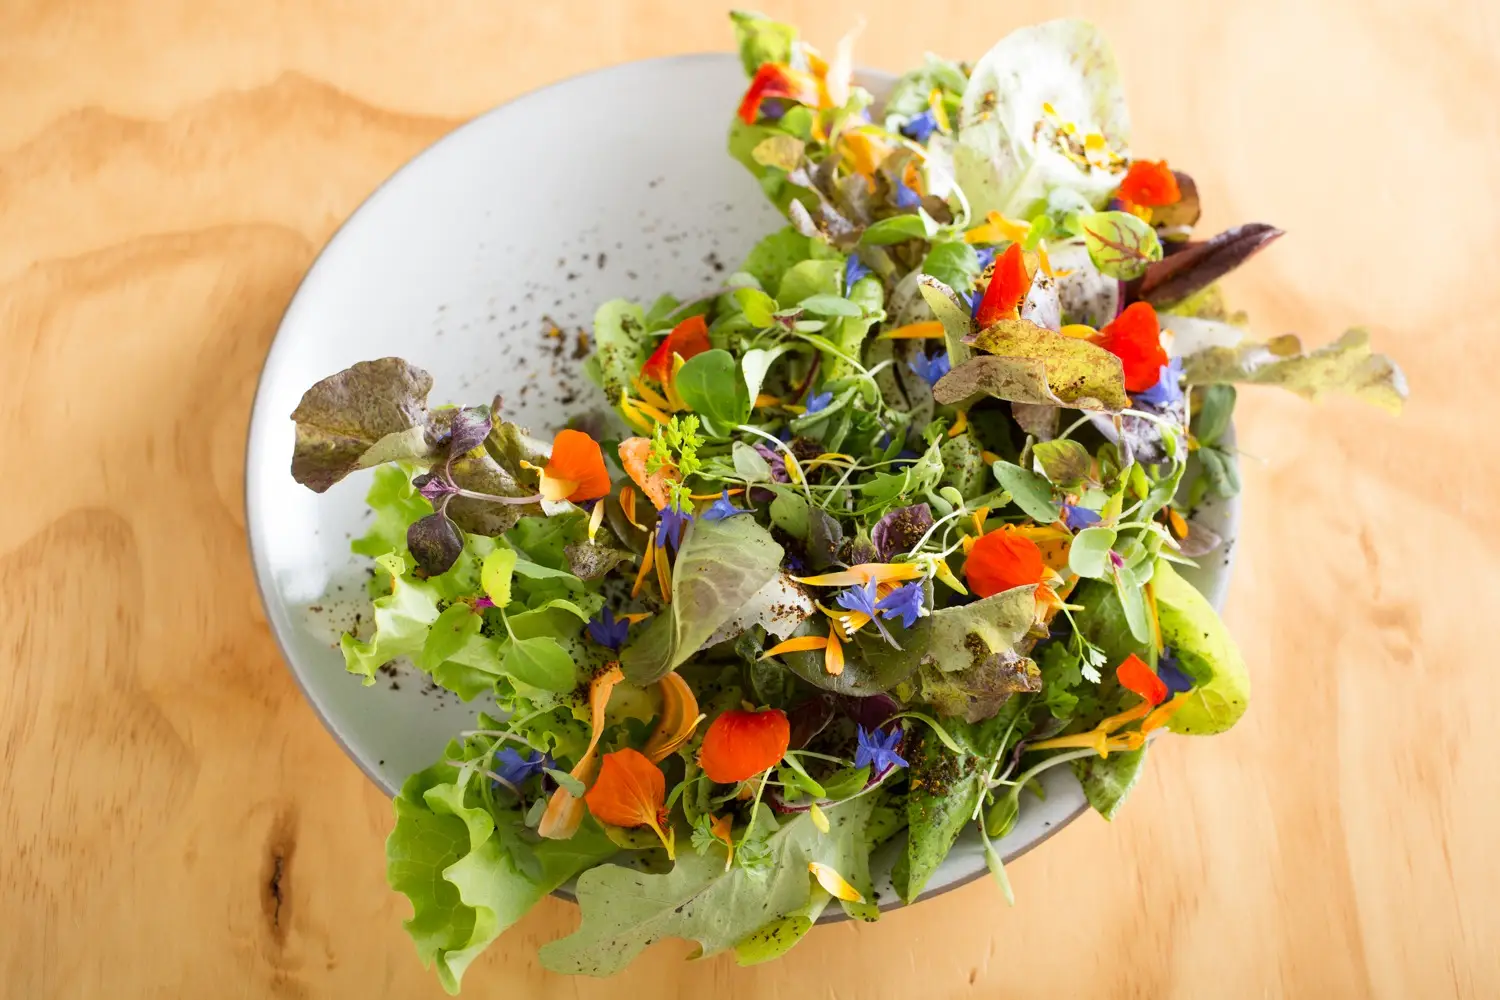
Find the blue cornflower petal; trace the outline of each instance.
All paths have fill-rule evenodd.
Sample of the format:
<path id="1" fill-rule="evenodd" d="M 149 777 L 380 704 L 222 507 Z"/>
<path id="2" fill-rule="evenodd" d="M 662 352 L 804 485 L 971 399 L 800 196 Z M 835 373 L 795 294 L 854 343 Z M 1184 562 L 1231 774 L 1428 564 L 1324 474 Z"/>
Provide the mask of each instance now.
<path id="1" fill-rule="evenodd" d="M 938 127 L 937 119 L 933 111 L 929 108 L 924 110 L 907 121 L 900 129 L 902 134 L 919 143 L 925 143 L 931 135 Z"/>
<path id="2" fill-rule="evenodd" d="M 849 587 L 840 592 L 837 597 L 837 604 L 846 610 L 861 612 L 873 618 L 877 615 L 877 586 L 873 580 L 863 585 Z"/>
<path id="3" fill-rule="evenodd" d="M 525 756 L 521 755 L 514 747 L 505 746 L 494 757 L 493 770 L 500 778 L 514 786 L 518 787 L 529 778 L 539 773 L 544 769 L 555 766 L 551 756 L 529 747 Z M 500 783 L 494 782 L 494 786 L 498 788 Z"/>
<path id="4" fill-rule="evenodd" d="M 862 262 L 857 254 L 852 254 L 847 258 L 844 276 L 844 296 L 848 297 L 855 283 L 862 278 L 872 274 L 872 270 Z"/>
<path id="5" fill-rule="evenodd" d="M 656 538 L 658 546 L 669 546 L 674 550 L 679 546 L 682 533 L 686 525 L 693 520 L 693 515 L 672 506 L 668 506 L 657 512 L 659 517 Z"/>
<path id="6" fill-rule="evenodd" d="M 981 273 L 992 264 L 997 255 L 997 250 L 993 247 L 982 247 L 976 249 L 976 256 L 978 260 Z"/>
<path id="7" fill-rule="evenodd" d="M 1182 401 L 1183 395 L 1180 381 L 1183 371 L 1183 363 L 1181 358 L 1172 358 L 1168 365 L 1162 366 L 1158 382 L 1147 390 L 1136 394 L 1136 399 L 1157 406 L 1167 406 Z"/>
<path id="8" fill-rule="evenodd" d="M 898 207 L 906 209 L 915 208 L 921 205 L 921 197 L 911 188 L 899 180 L 896 182 L 895 203 Z"/>
<path id="9" fill-rule="evenodd" d="M 703 511 L 699 516 L 706 521 L 716 521 L 742 514 L 748 514 L 749 511 L 736 507 L 731 501 L 726 487 L 720 498 L 716 499 L 707 510 Z"/>
<path id="10" fill-rule="evenodd" d="M 983 296 L 983 288 L 976 288 L 969 293 L 968 300 L 968 304 L 970 309 L 971 319 L 975 317 Z"/>
<path id="11" fill-rule="evenodd" d="M 1195 681 L 1181 669 L 1178 658 L 1174 655 L 1171 649 L 1168 647 L 1163 649 L 1157 664 L 1157 675 L 1165 684 L 1171 694 L 1176 695 L 1190 690 L 1195 686 Z"/>
<path id="12" fill-rule="evenodd" d="M 606 606 L 602 610 L 598 618 L 592 619 L 588 622 L 587 630 L 591 638 L 600 645 L 618 651 L 627 637 L 629 621 L 624 619 L 615 619 L 612 610 Z"/>
<path id="13" fill-rule="evenodd" d="M 813 414 L 821 411 L 827 408 L 833 400 L 833 394 L 830 390 L 819 393 L 815 393 L 808 398 L 806 405 L 806 414 Z"/>
<path id="14" fill-rule="evenodd" d="M 883 613 L 886 618 L 899 618 L 904 628 L 911 628 L 922 615 L 925 610 L 925 595 L 923 586 L 919 583 L 913 582 L 898 587 L 877 603 L 876 608 Z"/>
<path id="15" fill-rule="evenodd" d="M 1087 508 L 1069 504 L 1064 504 L 1062 510 L 1063 519 L 1068 528 L 1075 531 L 1094 525 L 1102 519 L 1099 512 Z"/>
<path id="16" fill-rule="evenodd" d="M 923 353 L 919 353 L 909 364 L 910 370 L 919 377 L 930 384 L 934 383 L 947 374 L 951 368 L 951 363 L 946 352 L 944 351 L 930 357 Z"/>
<path id="17" fill-rule="evenodd" d="M 871 767 L 872 777 L 879 777 L 895 767 L 909 767 L 908 763 L 896 750 L 903 736 L 903 731 L 899 725 L 887 734 L 878 729 L 871 731 L 862 726 L 858 728 L 855 767 Z"/>

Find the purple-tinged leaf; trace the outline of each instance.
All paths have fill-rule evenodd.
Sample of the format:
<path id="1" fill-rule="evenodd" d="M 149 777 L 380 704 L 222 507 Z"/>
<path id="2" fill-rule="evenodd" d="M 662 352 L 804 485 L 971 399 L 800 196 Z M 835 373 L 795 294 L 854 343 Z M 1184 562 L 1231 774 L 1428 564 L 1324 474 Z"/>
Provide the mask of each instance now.
<path id="1" fill-rule="evenodd" d="M 467 407 L 458 411 L 452 418 L 449 447 L 449 455 L 454 458 L 461 457 L 484 442 L 491 430 L 491 418 L 486 411 L 478 407 Z"/>
<path id="2" fill-rule="evenodd" d="M 407 545 L 417 563 L 418 568 L 428 576 L 440 575 L 451 568 L 462 551 L 464 543 L 462 533 L 443 513 L 434 513 L 418 520 L 407 529 Z"/>
<path id="3" fill-rule="evenodd" d="M 449 496 L 457 492 L 457 488 L 440 477 L 429 473 L 425 473 L 413 478 L 412 484 L 424 498 L 435 505 L 445 496 Z"/>
<path id="4" fill-rule="evenodd" d="M 881 562 L 889 562 L 895 555 L 909 552 L 935 522 L 928 504 L 922 503 L 916 505 L 894 509 L 882 517 L 871 530 L 871 538 Z"/>
<path id="5" fill-rule="evenodd" d="M 1233 228 L 1205 241 L 1191 244 L 1167 257 L 1148 266 L 1138 292 L 1140 298 L 1156 306 L 1164 306 L 1181 300 L 1206 287 L 1238 267 L 1251 257 L 1283 234 L 1282 230 L 1266 224 L 1252 223 Z"/>
<path id="6" fill-rule="evenodd" d="M 393 461 L 426 459 L 432 455 L 426 398 L 433 384 L 430 374 L 397 357 L 361 362 L 316 383 L 304 395 L 291 415 L 296 424 L 296 437 L 291 469 L 294 480 L 321 494 L 351 472 Z"/>
<path id="7" fill-rule="evenodd" d="M 590 581 L 600 579 L 621 563 L 631 559 L 631 554 L 612 547 L 583 540 L 570 543 L 563 549 L 570 571 L 581 580 Z"/>

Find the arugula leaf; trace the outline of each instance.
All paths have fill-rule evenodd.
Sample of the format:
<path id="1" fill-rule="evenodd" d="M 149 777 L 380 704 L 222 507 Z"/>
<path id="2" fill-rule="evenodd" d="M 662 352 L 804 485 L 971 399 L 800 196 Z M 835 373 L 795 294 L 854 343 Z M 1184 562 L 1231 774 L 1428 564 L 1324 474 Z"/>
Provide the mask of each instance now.
<path id="1" fill-rule="evenodd" d="M 751 401 L 745 380 L 741 378 L 737 361 L 729 352 L 721 349 L 711 349 L 689 359 L 677 375 L 675 384 L 685 403 L 709 425 L 710 433 L 726 438 L 732 428 L 748 419 L 751 411 Z"/>
<path id="2" fill-rule="evenodd" d="M 1163 251 L 1155 230 L 1150 224 L 1130 213 L 1118 211 L 1092 213 L 1082 220 L 1082 231 L 1089 256 L 1098 270 L 1104 275 L 1125 281 L 1132 280 L 1146 274 L 1149 263 L 1162 260 Z"/>
<path id="3" fill-rule="evenodd" d="M 738 865 L 726 873 L 721 858 L 681 851 L 671 872 L 655 875 L 613 864 L 596 867 L 579 876 L 576 890 L 583 919 L 576 933 L 541 948 L 542 963 L 554 972 L 606 976 L 622 970 L 645 947 L 667 936 L 695 940 L 704 956 L 736 946 L 780 918 L 799 912 L 806 914 L 814 887 L 807 864 L 814 861 L 849 870 L 849 859 L 863 853 L 863 831 L 873 805 L 873 796 L 862 797 L 824 807 L 831 827 L 827 834 L 820 833 L 807 814 L 800 814 L 764 839 L 770 863 L 763 882 Z M 865 894 L 871 892 L 868 880 L 862 885 L 846 870 L 840 872 Z M 758 841 L 747 836 L 735 856 Z M 751 942 L 746 949 L 753 958 L 760 946 Z"/>
<path id="4" fill-rule="evenodd" d="M 590 822 L 568 841 L 533 841 L 518 811 L 491 812 L 476 803 L 479 796 L 473 771 L 441 764 L 409 777 L 393 802 L 397 822 L 386 843 L 388 884 L 411 901 L 414 916 L 404 922 L 424 965 L 436 963 L 439 980 L 448 993 L 456 993 L 466 969 L 478 954 L 542 898 L 579 872 L 614 854 L 617 848 Z M 464 750 L 456 741 L 447 748 L 447 757 L 461 760 Z"/>
<path id="5" fill-rule="evenodd" d="M 1221 384 L 1206 385 L 1202 391 L 1202 400 L 1193 415 L 1191 429 L 1200 446 L 1212 447 L 1217 445 L 1229 428 L 1238 393 L 1233 385 Z"/>
<path id="6" fill-rule="evenodd" d="M 403 360 L 394 357 L 358 363 L 313 385 L 305 392 L 291 416 L 297 426 L 291 471 L 295 481 L 321 494 L 351 472 L 389 462 L 429 459 L 436 454 L 436 442 L 430 432 L 427 396 L 432 387 L 431 375 Z"/>
<path id="7" fill-rule="evenodd" d="M 695 520 L 685 532 L 673 572 L 670 613 L 661 613 L 622 650 L 621 665 L 627 679 L 638 685 L 651 684 L 690 658 L 739 608 L 779 572 L 784 551 L 751 517 L 733 517 L 715 521 Z"/>
<path id="8" fill-rule="evenodd" d="M 1120 359 L 1097 345 L 1041 327 L 1024 319 L 1004 320 L 979 333 L 974 345 L 984 352 L 953 368 L 933 386 L 934 398 L 940 403 L 966 408 L 986 396 L 1024 403 L 1063 405 L 1081 409 L 1118 411 L 1129 406 Z"/>

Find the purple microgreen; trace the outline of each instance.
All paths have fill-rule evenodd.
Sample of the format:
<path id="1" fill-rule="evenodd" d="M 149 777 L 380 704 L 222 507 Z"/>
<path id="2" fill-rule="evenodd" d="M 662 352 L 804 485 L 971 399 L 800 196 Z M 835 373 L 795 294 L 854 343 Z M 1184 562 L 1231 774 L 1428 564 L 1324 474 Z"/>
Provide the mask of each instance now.
<path id="1" fill-rule="evenodd" d="M 1230 229 L 1203 242 L 1190 244 L 1185 248 L 1147 266 L 1138 290 L 1138 297 L 1156 306 L 1164 306 L 1181 300 L 1204 288 L 1235 269 L 1283 234 L 1282 230 L 1268 224 L 1252 223 Z"/>
<path id="2" fill-rule="evenodd" d="M 422 518 L 410 525 L 407 532 L 407 545 L 421 570 L 428 576 L 440 575 L 452 567 L 463 550 L 464 542 L 462 533 L 442 510 Z"/>

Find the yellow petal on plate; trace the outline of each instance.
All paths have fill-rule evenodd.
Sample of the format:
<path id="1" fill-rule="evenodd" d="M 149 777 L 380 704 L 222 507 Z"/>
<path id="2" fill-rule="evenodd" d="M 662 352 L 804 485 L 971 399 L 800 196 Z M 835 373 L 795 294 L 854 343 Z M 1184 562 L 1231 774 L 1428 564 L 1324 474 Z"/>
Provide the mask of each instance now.
<path id="1" fill-rule="evenodd" d="M 825 673 L 835 676 L 841 675 L 844 669 L 845 661 L 842 645 L 837 636 L 837 627 L 831 628 L 827 639 L 825 651 Z M 826 833 L 826 820 L 823 828 Z M 814 811 L 818 808 L 814 806 Z"/>
<path id="2" fill-rule="evenodd" d="M 828 639 L 822 636 L 810 635 L 788 639 L 763 652 L 759 659 L 765 659 L 777 655 L 790 652 L 798 652 L 824 649 L 828 644 Z"/>
<path id="3" fill-rule="evenodd" d="M 809 816 L 814 826 L 822 833 L 828 833 L 830 829 L 830 824 L 826 815 L 820 807 L 815 803 L 810 803 Z"/>
<path id="4" fill-rule="evenodd" d="M 808 868 L 825 891 L 840 899 L 851 902 L 861 903 L 865 901 L 863 895 L 851 885 L 831 866 L 816 861 L 808 863 Z"/>
<path id="5" fill-rule="evenodd" d="M 947 432 L 947 437 L 952 438 L 956 437 L 963 433 L 968 427 L 968 415 L 967 410 L 959 410 L 957 417 L 953 425 Z"/>
<path id="6" fill-rule="evenodd" d="M 602 498 L 596 502 L 589 518 L 587 536 L 591 544 L 594 542 L 599 528 L 601 526 L 605 510 L 605 498 Z"/>

